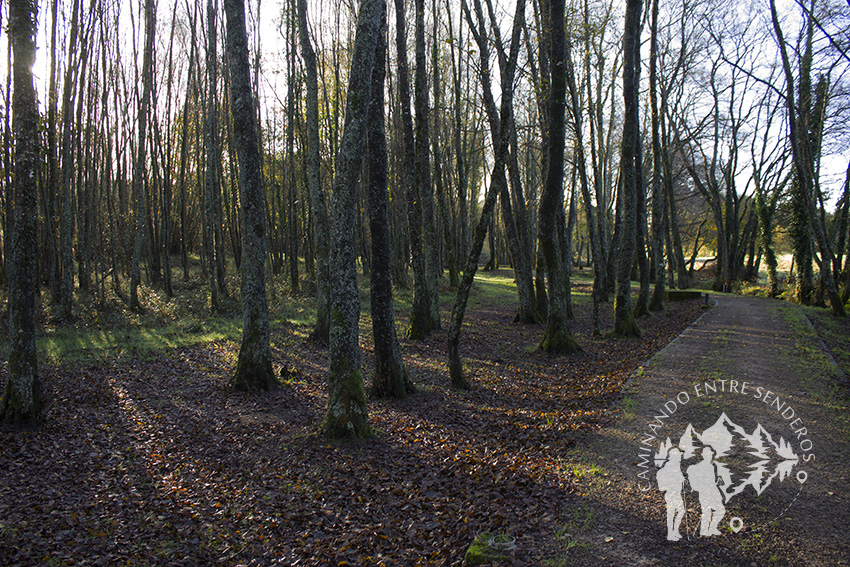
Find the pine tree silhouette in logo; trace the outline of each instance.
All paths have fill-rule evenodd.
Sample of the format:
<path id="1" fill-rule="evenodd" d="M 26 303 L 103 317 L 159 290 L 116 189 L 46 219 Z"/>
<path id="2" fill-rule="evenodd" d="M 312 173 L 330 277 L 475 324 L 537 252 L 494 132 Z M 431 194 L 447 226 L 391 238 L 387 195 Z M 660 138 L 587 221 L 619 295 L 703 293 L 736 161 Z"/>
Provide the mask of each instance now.
<path id="1" fill-rule="evenodd" d="M 667 510 L 667 540 L 674 541 L 681 539 L 680 528 L 684 514 L 684 492 L 686 481 L 692 491 L 697 493 L 701 509 L 700 536 L 720 535 L 719 525 L 725 514 L 725 504 L 749 486 L 758 494 L 762 494 L 774 479 L 785 480 L 799 462 L 799 458 L 785 439 L 780 436 L 776 442 L 769 432 L 759 424 L 751 434 L 722 413 L 714 424 L 700 433 L 689 423 L 676 446 L 669 437 L 661 444 L 655 456 L 655 465 L 659 470 L 656 478 L 659 490 L 664 493 Z M 734 456 L 736 461 L 745 458 L 748 463 L 743 469 L 731 465 Z"/>

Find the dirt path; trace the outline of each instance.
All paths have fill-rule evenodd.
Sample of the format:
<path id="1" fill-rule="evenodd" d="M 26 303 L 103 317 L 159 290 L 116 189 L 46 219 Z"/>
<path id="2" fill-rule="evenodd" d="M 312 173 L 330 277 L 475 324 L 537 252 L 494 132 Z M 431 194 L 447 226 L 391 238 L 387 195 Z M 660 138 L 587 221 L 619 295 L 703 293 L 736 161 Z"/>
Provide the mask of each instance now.
<path id="1" fill-rule="evenodd" d="M 616 423 L 586 436 L 570 459 L 581 475 L 582 499 L 562 521 L 559 553 L 551 564 L 570 565 L 849 565 L 850 547 L 846 533 L 850 502 L 850 424 L 848 420 L 846 379 L 822 349 L 801 311 L 791 304 L 759 299 L 723 296 L 700 319 L 638 371 L 630 383 Z M 702 447 L 710 437 L 715 448 L 726 443 L 730 452 L 717 460 L 731 471 L 728 493 L 741 486 L 743 491 L 726 498 L 725 513 L 718 526 L 720 536 L 700 536 L 700 502 L 689 481 L 684 484 L 684 503 L 688 510 L 680 527 L 681 541 L 667 541 L 665 497 L 658 489 L 654 459 L 665 439 L 686 450 L 690 438 L 694 454 L 679 467 L 683 471 L 702 460 Z M 752 447 L 761 443 L 764 449 L 758 457 Z M 683 435 L 690 423 L 695 434 Z M 761 424 L 760 439 L 753 434 Z M 709 427 L 715 433 L 700 436 Z M 720 424 L 722 413 L 729 419 Z"/>

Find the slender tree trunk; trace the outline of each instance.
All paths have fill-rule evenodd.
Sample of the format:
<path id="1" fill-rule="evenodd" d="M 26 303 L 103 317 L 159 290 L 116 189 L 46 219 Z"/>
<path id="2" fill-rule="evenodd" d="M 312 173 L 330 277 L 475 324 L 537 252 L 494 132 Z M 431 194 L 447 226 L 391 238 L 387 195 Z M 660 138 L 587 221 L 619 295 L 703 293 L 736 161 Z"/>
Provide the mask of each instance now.
<path id="1" fill-rule="evenodd" d="M 61 277 L 60 284 L 60 317 L 65 320 L 70 320 L 72 316 L 73 294 L 73 234 L 74 222 L 72 204 L 72 188 L 74 173 L 73 133 L 74 127 L 73 99 L 74 87 L 79 78 L 75 74 L 79 62 L 76 56 L 76 49 L 79 39 L 80 0 L 74 0 L 72 13 L 70 47 L 63 88 L 63 103 L 62 158 L 62 184 L 58 206 L 59 220 L 59 252 Z"/>
<path id="2" fill-rule="evenodd" d="M 230 95 L 234 140 L 239 162 L 239 179 L 242 228 L 241 296 L 243 323 L 242 337 L 236 370 L 231 380 L 231 388 L 244 391 L 267 390 L 276 385 L 271 359 L 269 320 L 265 280 L 266 234 L 262 172 L 260 168 L 256 119 L 250 73 L 244 4 L 244 0 L 225 0 L 227 39 L 227 52 L 230 74 Z"/>
<path id="3" fill-rule="evenodd" d="M 606 286 L 607 276 L 605 263 L 601 260 L 604 256 L 602 240 L 604 236 L 600 230 L 597 216 L 594 210 L 587 171 L 583 137 L 582 115 L 571 52 L 570 41 L 567 41 L 566 76 L 570 97 L 570 108 L 576 143 L 576 159 L 581 193 L 585 208 L 588 232 L 593 258 L 594 278 L 592 294 L 594 335 L 601 335 L 599 323 L 599 304 L 602 298 L 607 298 Z M 596 194 L 599 195 L 601 184 L 597 183 Z M 591 116 L 591 126 L 593 121 Z"/>
<path id="4" fill-rule="evenodd" d="M 9 260 L 9 354 L 6 384 L 0 404 L 0 423 L 22 426 L 37 424 L 43 403 L 37 361 L 35 322 L 35 294 L 37 287 L 37 176 L 39 168 L 38 128 L 39 120 L 32 71 L 35 55 L 35 43 L 37 7 L 32 0 L 9 0 L 8 32 L 14 56 L 12 71 L 14 88 L 12 104 L 15 153 L 11 203 L 7 201 L 7 207 L 11 208 L 11 230 Z"/>
<path id="5" fill-rule="evenodd" d="M 437 200 L 440 218 L 443 228 L 443 239 L 446 249 L 445 257 L 449 275 L 450 286 L 455 289 L 459 282 L 459 276 L 457 268 L 456 241 L 454 234 L 454 225 L 451 213 L 447 208 L 443 174 L 441 139 L 440 135 L 443 121 L 442 94 L 443 88 L 438 44 L 439 20 L 437 9 L 437 0 L 433 0 L 432 9 L 434 16 L 432 46 L 432 57 L 434 96 L 433 129 L 431 139 L 434 158 L 434 172 Z"/>
<path id="6" fill-rule="evenodd" d="M 519 46 L 520 33 L 524 16 L 525 0 L 517 0 L 513 26 L 510 53 L 502 78 L 502 97 L 500 115 L 499 143 L 495 144 L 495 161 L 490 183 L 476 228 L 452 310 L 447 340 L 448 360 L 452 388 L 468 390 L 472 387 L 464 375 L 459 349 L 460 333 L 470 292 L 478 266 L 478 262 L 493 214 L 497 198 L 505 181 L 506 154 L 508 149 L 510 132 L 508 116 L 513 103 L 513 83 Z M 481 80 L 485 80 L 484 73 Z"/>
<path id="7" fill-rule="evenodd" d="M 416 63 L 414 87 L 415 127 L 415 146 L 414 181 L 420 205 L 422 233 L 422 255 L 424 267 L 425 289 L 429 297 L 428 304 L 426 332 L 440 329 L 439 294 L 440 265 L 437 247 L 436 219 L 434 213 L 434 199 L 431 179 L 429 149 L 430 145 L 429 118 L 428 73 L 427 69 L 424 16 L 424 0 L 415 0 L 415 53 Z"/>
<path id="8" fill-rule="evenodd" d="M 413 270 L 414 289 L 410 322 L 406 336 L 415 340 L 422 340 L 431 330 L 431 310 L 423 252 L 422 219 L 421 205 L 418 193 L 418 186 L 414 176 L 416 158 L 413 122 L 410 106 L 410 85 L 407 59 L 406 16 L 404 0 L 395 0 L 396 30 L 397 72 L 400 104 L 402 116 L 402 143 L 403 147 L 402 172 L 402 184 L 405 189 L 408 212 L 408 231 L 410 247 L 410 258 Z"/>
<path id="9" fill-rule="evenodd" d="M 207 0 L 207 94 L 205 134 L 206 164 L 204 203 L 205 238 L 204 247 L 208 267 L 207 274 L 211 311 L 215 312 L 220 310 L 220 305 L 217 263 L 216 228 L 216 200 L 214 195 L 219 191 L 218 166 L 220 155 L 218 148 L 218 134 L 217 57 L 217 35 L 216 30 L 217 2 Z"/>
<path id="10" fill-rule="evenodd" d="M 642 137 L 638 135 L 637 154 L 635 158 L 636 176 L 636 244 L 635 251 L 638 265 L 640 289 L 634 313 L 635 317 L 649 315 L 650 287 L 650 272 L 647 254 L 647 229 L 646 206 L 646 191 L 643 180 L 642 166 L 643 162 Z"/>
<path id="11" fill-rule="evenodd" d="M 44 252 L 47 257 L 47 267 L 52 299 L 54 303 L 61 304 L 62 299 L 61 290 L 61 272 L 58 255 L 57 238 L 58 228 L 55 221 L 56 217 L 56 189 L 60 182 L 57 141 L 56 137 L 58 106 L 58 90 L 56 78 L 57 72 L 57 52 L 56 45 L 58 0 L 52 0 L 51 5 L 50 73 L 48 92 L 47 141 L 47 174 L 48 178 L 44 193 L 43 207 L 45 211 L 45 225 L 48 241 L 44 247 Z"/>
<path id="12" fill-rule="evenodd" d="M 316 281 L 317 285 L 317 318 L 311 337 L 323 343 L 328 343 L 330 328 L 330 281 L 328 269 L 329 245 L 329 237 L 330 233 L 327 208 L 320 178 L 321 159 L 320 154 L 317 67 L 315 52 L 311 43 L 307 23 L 307 0 L 298 0 L 299 16 L 299 34 L 306 75 L 307 155 L 307 182 L 310 199 L 313 228 L 313 237 L 317 269 Z"/>
<path id="13" fill-rule="evenodd" d="M 141 279 L 140 264 L 144 241 L 147 203 L 146 194 L 147 189 L 146 172 L 146 158 L 147 126 L 154 70 L 153 65 L 156 16 L 156 0 L 146 0 L 145 7 L 145 47 L 143 57 L 142 79 L 143 83 L 142 95 L 139 107 L 138 124 L 139 136 L 134 168 L 133 181 L 135 189 L 135 217 L 136 225 L 131 272 L 130 308 L 137 311 L 142 309 L 138 297 L 138 289 Z"/>
<path id="14" fill-rule="evenodd" d="M 625 105 L 621 154 L 622 203 L 621 230 L 619 242 L 615 305 L 615 322 L 614 333 L 620 336 L 639 336 L 640 332 L 635 322 L 631 302 L 630 277 L 636 241 L 638 164 L 639 152 L 638 83 L 640 59 L 639 55 L 640 41 L 639 43 L 642 0 L 627 0 L 623 46 L 624 57 L 623 80 L 623 93 Z"/>
<path id="15" fill-rule="evenodd" d="M 651 254 L 654 270 L 654 285 L 649 304 L 649 311 L 659 311 L 664 309 L 664 301 L 666 274 L 664 258 L 664 236 L 666 229 L 664 221 L 664 193 L 662 189 L 662 153 L 660 131 L 661 126 L 659 116 L 657 95 L 658 87 L 658 73 L 657 69 L 658 51 L 658 24 L 659 0 L 653 0 L 652 6 L 650 46 L 649 81 L 650 110 L 651 116 L 653 171 L 652 175 L 651 244 Z"/>
<path id="16" fill-rule="evenodd" d="M 557 211 L 563 207 L 563 186 L 566 94 L 567 86 L 566 67 L 565 8 L 563 0 L 549 0 L 549 14 L 551 79 L 548 106 L 549 140 L 546 176 L 539 204 L 539 241 L 546 264 L 549 287 L 549 302 L 546 329 L 539 348 L 545 352 L 560 353 L 571 353 L 581 350 L 571 333 L 566 318 L 566 293 L 562 259 L 557 240 Z"/>
<path id="17" fill-rule="evenodd" d="M 371 433 L 365 400 L 359 343 L 359 324 L 360 302 L 357 282 L 355 242 L 352 237 L 356 229 L 356 214 L 358 206 L 358 179 L 361 168 L 371 96 L 371 85 L 382 12 L 384 8 L 384 0 L 360 0 L 346 103 L 345 121 L 336 165 L 331 208 L 332 243 L 330 261 L 331 289 L 330 365 L 328 391 L 328 407 L 322 426 L 323 433 L 330 437 L 369 437 Z"/>
<path id="18" fill-rule="evenodd" d="M 375 54 L 374 69 L 372 73 L 371 100 L 367 129 L 368 183 L 369 221 L 372 239 L 373 267 L 371 273 L 371 302 L 372 324 L 375 358 L 375 371 L 371 391 L 373 396 L 402 398 L 415 390 L 404 366 L 397 337 L 392 297 L 392 255 L 388 207 L 387 152 L 384 113 L 384 90 L 387 43 L 386 10 L 383 6 Z"/>
<path id="19" fill-rule="evenodd" d="M 287 148 L 287 170 L 288 174 L 287 185 L 289 197 L 287 208 L 288 244 L 287 253 L 289 265 L 290 293 L 294 296 L 300 294 L 298 257 L 299 249 L 298 243 L 299 239 L 297 210 L 296 206 L 298 199 L 297 193 L 295 147 L 295 108 L 296 90 L 295 67 L 295 19 L 291 18 L 292 23 L 288 32 L 290 36 L 289 43 L 287 122 L 286 144 Z"/>

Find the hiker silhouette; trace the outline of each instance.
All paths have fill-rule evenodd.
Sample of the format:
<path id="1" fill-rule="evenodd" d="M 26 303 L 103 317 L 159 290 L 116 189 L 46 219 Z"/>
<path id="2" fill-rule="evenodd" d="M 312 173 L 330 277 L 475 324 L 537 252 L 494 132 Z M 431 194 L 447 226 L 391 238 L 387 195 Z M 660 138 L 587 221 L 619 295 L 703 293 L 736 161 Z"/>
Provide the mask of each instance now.
<path id="1" fill-rule="evenodd" d="M 726 510 L 723 504 L 723 496 L 717 485 L 716 467 L 713 460 L 714 454 L 710 447 L 703 447 L 702 452 L 703 459 L 699 462 L 688 467 L 686 472 L 688 480 L 692 490 L 698 493 L 701 510 L 700 535 L 704 536 L 721 535 L 717 527 L 725 514 Z"/>
<path id="2" fill-rule="evenodd" d="M 679 528 L 685 513 L 685 508 L 683 496 L 683 490 L 685 478 L 681 470 L 682 452 L 676 447 L 669 449 L 667 461 L 657 474 L 658 489 L 664 492 L 667 510 L 667 540 L 672 541 L 679 541 L 681 537 Z"/>

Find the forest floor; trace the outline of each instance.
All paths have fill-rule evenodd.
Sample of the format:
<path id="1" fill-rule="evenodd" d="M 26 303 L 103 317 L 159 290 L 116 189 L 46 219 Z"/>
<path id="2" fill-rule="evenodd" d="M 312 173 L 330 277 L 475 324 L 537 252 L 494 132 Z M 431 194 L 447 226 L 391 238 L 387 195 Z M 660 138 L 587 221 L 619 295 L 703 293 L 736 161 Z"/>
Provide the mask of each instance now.
<path id="1" fill-rule="evenodd" d="M 295 372 L 270 394 L 231 394 L 226 388 L 238 351 L 238 310 L 207 320 L 197 303 L 198 289 L 181 290 L 173 301 L 149 294 L 147 315 L 130 314 L 120 308 L 80 308 L 73 328 L 42 321 L 41 374 L 52 396 L 43 424 L 34 431 L 0 431 L 0 558 L 3 565 L 460 565 L 472 540 L 484 533 L 510 535 L 518 545 L 505 564 L 554 566 L 580 564 L 663 564 L 695 552 L 708 563 L 740 564 L 799 561 L 830 565 L 848 554 L 846 544 L 823 518 L 844 519 L 847 502 L 847 458 L 846 397 L 827 382 L 829 363 L 797 307 L 770 301 L 771 328 L 789 327 L 787 344 L 765 339 L 780 350 L 773 358 L 802 375 L 815 358 L 819 369 L 802 385 L 780 383 L 810 429 L 816 461 L 796 469 L 810 472 L 806 489 L 783 518 L 762 530 L 667 544 L 662 495 L 636 492 L 639 432 L 658 403 L 656 391 L 674 395 L 695 380 L 688 372 L 740 372 L 742 367 L 708 367 L 726 360 L 712 354 L 675 359 L 674 379 L 659 373 L 686 333 L 646 366 L 641 366 L 702 314 L 701 300 L 668 303 L 664 312 L 639 321 L 644 334 L 639 340 L 592 336 L 588 281 L 574 280 L 575 318 L 570 325 L 584 352 L 557 358 L 534 352 L 544 326 L 514 324 L 515 291 L 508 273 L 477 277 L 461 341 L 461 352 L 475 389 L 463 393 L 448 388 L 444 330 L 419 343 L 402 340 L 402 353 L 418 392 L 404 401 L 369 400 L 373 439 L 354 443 L 329 442 L 317 433 L 326 405 L 326 350 L 309 341 L 311 300 L 280 298 L 272 303 L 275 369 Z M 361 340 L 365 376 L 370 377 L 372 359 L 368 290 L 364 290 Z M 828 340 L 842 343 L 850 334 L 817 311 L 809 314 Z M 723 311 L 740 312 L 733 297 L 723 297 L 689 333 Z M 401 291 L 395 307 L 400 334 L 408 320 L 410 293 Z M 822 529 L 807 545 L 790 544 L 802 526 Z M 781 497 L 791 478 L 766 490 L 765 497 Z M 441 304 L 445 327 L 453 295 L 446 289 Z M 611 329 L 611 308 L 603 308 L 603 329 Z M 850 344 L 833 350 L 841 364 Z M 771 433 L 782 424 L 761 421 Z"/>

